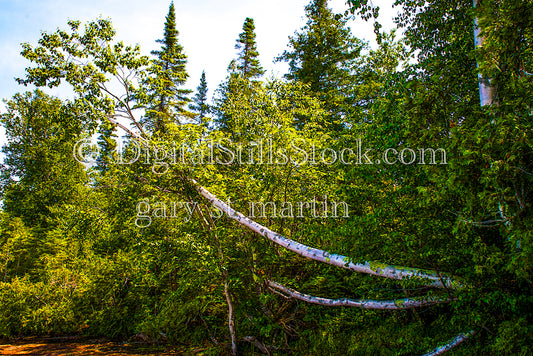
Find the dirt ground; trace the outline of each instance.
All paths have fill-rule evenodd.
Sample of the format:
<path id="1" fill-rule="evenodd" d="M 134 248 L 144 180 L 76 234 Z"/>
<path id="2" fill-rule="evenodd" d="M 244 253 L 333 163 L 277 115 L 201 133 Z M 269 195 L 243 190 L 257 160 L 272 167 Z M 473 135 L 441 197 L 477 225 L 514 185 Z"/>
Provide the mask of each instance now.
<path id="1" fill-rule="evenodd" d="M 133 356 L 142 355 L 173 355 L 200 354 L 202 350 L 190 350 L 186 352 L 183 350 L 171 349 L 155 345 L 149 345 L 137 342 L 115 342 L 99 339 L 83 339 L 76 337 L 46 338 L 29 337 L 10 341 L 0 341 L 0 355 L 51 355 L 56 356 L 79 355 L 129 355 Z"/>

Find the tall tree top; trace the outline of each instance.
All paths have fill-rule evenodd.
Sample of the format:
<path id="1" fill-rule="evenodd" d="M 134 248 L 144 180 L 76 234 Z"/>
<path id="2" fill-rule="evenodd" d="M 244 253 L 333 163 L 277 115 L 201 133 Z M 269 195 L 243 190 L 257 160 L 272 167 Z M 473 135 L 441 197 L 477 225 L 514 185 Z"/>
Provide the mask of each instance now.
<path id="1" fill-rule="evenodd" d="M 338 89 L 348 79 L 347 75 L 354 66 L 354 61 L 359 55 L 363 45 L 358 39 L 354 38 L 350 30 L 346 25 L 346 20 L 340 15 L 334 13 L 328 6 L 328 0 L 312 0 L 306 7 L 307 24 L 289 40 L 290 50 L 285 51 L 277 60 L 288 61 L 289 67 L 288 79 L 300 80 L 311 85 L 311 89 L 316 92 Z"/>
<path id="2" fill-rule="evenodd" d="M 184 123 L 188 121 L 192 114 L 187 111 L 187 104 L 191 101 L 188 97 L 191 91 L 180 87 L 186 83 L 188 76 L 186 69 L 187 57 L 183 49 L 178 40 L 179 31 L 176 28 L 176 18 L 174 5 L 172 1 L 169 8 L 164 27 L 164 38 L 155 42 L 163 44 L 159 50 L 151 52 L 155 57 L 149 70 L 150 75 L 146 82 L 149 95 L 149 103 L 146 117 L 142 122 L 153 132 L 165 132 L 167 128 L 168 123 L 172 122 L 177 123 Z"/>
<path id="3" fill-rule="evenodd" d="M 345 118 L 350 116 L 356 103 L 352 94 L 355 81 L 354 74 L 358 67 L 357 61 L 360 56 L 361 51 L 366 45 L 353 36 L 350 29 L 346 24 L 347 19 L 340 14 L 335 14 L 328 6 L 327 0 L 312 0 L 305 8 L 307 19 L 306 25 L 289 40 L 289 48 L 276 60 L 289 62 L 289 70 L 286 79 L 301 81 L 309 85 L 310 89 L 324 102 L 325 108 L 329 113 L 327 121 L 329 126 L 337 132 L 344 127 Z"/>
<path id="4" fill-rule="evenodd" d="M 178 44 L 177 36 L 180 34 L 176 28 L 176 19 L 174 3 L 172 2 L 170 3 L 168 15 L 167 13 L 164 29 L 164 39 L 160 40 L 156 40 L 163 45 L 160 51 L 153 51 L 152 54 L 157 55 L 163 52 L 167 52 L 177 49 L 182 50 L 182 46 Z"/>
<path id="5" fill-rule="evenodd" d="M 235 47 L 239 51 L 239 57 L 236 64 L 236 68 L 238 72 L 248 79 L 258 78 L 265 72 L 261 66 L 258 58 L 259 54 L 257 49 L 255 29 L 254 20 L 251 18 L 246 18 L 243 27 L 243 32 L 240 34 Z"/>

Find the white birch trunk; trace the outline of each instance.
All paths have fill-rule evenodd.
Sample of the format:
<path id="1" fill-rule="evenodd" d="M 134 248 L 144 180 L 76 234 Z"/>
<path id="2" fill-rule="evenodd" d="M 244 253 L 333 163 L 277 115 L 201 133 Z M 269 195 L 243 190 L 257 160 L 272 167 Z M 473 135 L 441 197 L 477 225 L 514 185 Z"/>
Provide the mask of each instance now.
<path id="1" fill-rule="evenodd" d="M 355 263 L 351 262 L 349 257 L 337 254 L 333 254 L 326 251 L 310 247 L 281 235 L 254 221 L 248 218 L 241 213 L 235 210 L 219 199 L 192 179 L 198 193 L 207 199 L 214 205 L 240 224 L 254 231 L 281 246 L 304 257 L 321 262 L 362 273 L 374 275 L 397 280 L 413 278 L 420 279 L 423 284 L 433 287 L 440 288 L 450 288 L 454 289 L 462 287 L 461 284 L 447 276 L 441 275 L 434 271 L 430 271 L 413 268 L 387 265 L 377 262 L 373 262 Z"/>
<path id="2" fill-rule="evenodd" d="M 281 246 L 304 257 L 317 261 L 354 271 L 396 280 L 408 279 L 412 278 L 420 280 L 422 284 L 432 287 L 441 288 L 458 289 L 464 286 L 450 277 L 439 273 L 438 272 L 407 267 L 388 265 L 382 263 L 365 261 L 364 263 L 355 263 L 351 262 L 349 257 L 314 248 L 295 241 L 275 232 L 260 224 L 248 218 L 241 213 L 235 210 L 197 183 L 194 179 L 190 179 L 198 193 L 218 208 L 223 211 L 226 215 L 240 224 L 261 235 Z M 148 145 L 147 141 L 111 117 L 108 119 L 114 124 L 120 127 L 134 137 L 140 140 L 143 144 Z"/>
<path id="3" fill-rule="evenodd" d="M 233 311 L 233 307 L 229 290 L 227 282 L 224 282 L 224 293 L 227 301 L 228 307 L 228 325 L 230 333 L 231 342 L 232 356 L 236 356 L 237 354 L 237 341 L 235 329 L 235 325 Z"/>
<path id="4" fill-rule="evenodd" d="M 442 303 L 450 302 L 450 299 L 442 299 L 435 297 L 429 297 L 421 299 L 409 298 L 382 301 L 380 300 L 369 300 L 361 299 L 355 300 L 346 298 L 338 299 L 332 299 L 313 296 L 299 292 L 275 282 L 267 280 L 266 282 L 268 286 L 283 292 L 289 296 L 309 303 L 332 307 L 333 306 L 339 306 L 356 307 L 366 309 L 391 310 L 398 310 L 429 306 Z"/>
<path id="5" fill-rule="evenodd" d="M 478 73 L 479 93 L 480 99 L 480 103 L 481 107 L 496 104 L 495 97 L 496 99 L 496 89 L 491 79 L 484 76 L 480 73 Z M 474 37 L 475 47 L 478 48 L 484 47 L 483 46 L 485 39 L 481 34 L 481 30 L 478 25 L 478 19 L 477 16 L 474 20 Z M 473 0 L 473 4 L 474 8 L 479 6 L 481 0 Z M 478 69 L 479 67 L 479 63 L 477 63 Z"/>
<path id="6" fill-rule="evenodd" d="M 466 340 L 470 337 L 476 333 L 472 330 L 468 332 L 460 334 L 451 340 L 446 344 L 438 347 L 430 352 L 423 355 L 424 356 L 431 356 L 440 355 L 454 348 Z"/>

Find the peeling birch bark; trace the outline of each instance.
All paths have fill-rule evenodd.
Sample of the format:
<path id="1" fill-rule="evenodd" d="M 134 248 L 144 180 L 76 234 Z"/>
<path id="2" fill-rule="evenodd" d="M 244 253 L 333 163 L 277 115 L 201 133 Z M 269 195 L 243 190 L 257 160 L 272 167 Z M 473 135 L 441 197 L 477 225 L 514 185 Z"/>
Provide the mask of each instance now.
<path id="1" fill-rule="evenodd" d="M 276 289 L 285 293 L 289 296 L 309 303 L 327 306 L 338 306 L 357 307 L 365 309 L 392 310 L 398 310 L 429 306 L 437 304 L 450 302 L 452 299 L 442 299 L 435 297 L 430 297 L 421 299 L 409 298 L 382 301 L 380 300 L 371 300 L 359 299 L 355 300 L 346 298 L 338 299 L 332 299 L 320 297 L 317 297 L 302 293 L 272 281 L 267 280 L 266 282 L 269 287 Z"/>
<path id="2" fill-rule="evenodd" d="M 448 276 L 439 273 L 435 271 L 406 267 L 390 265 L 372 261 L 366 261 L 363 263 L 355 263 L 351 262 L 349 257 L 331 253 L 327 251 L 311 247 L 295 241 L 275 232 L 260 224 L 248 218 L 241 213 L 235 210 L 200 185 L 194 179 L 189 178 L 198 193 L 226 214 L 230 218 L 236 221 L 240 224 L 261 235 L 284 248 L 307 258 L 356 272 L 368 274 L 396 280 L 411 279 L 419 279 L 422 285 L 438 288 L 458 289 L 464 287 L 461 283 Z M 113 118 L 109 118 L 110 122 L 122 128 L 133 137 L 139 139 L 143 144 L 148 146 L 150 144 L 146 140 Z"/>
<path id="3" fill-rule="evenodd" d="M 475 334 L 474 330 L 468 331 L 470 332 L 460 334 L 448 342 L 447 344 L 440 346 L 433 350 L 428 353 L 427 353 L 422 356 L 429 356 L 440 355 L 454 348 Z"/>
<path id="4" fill-rule="evenodd" d="M 238 223 L 263 236 L 283 247 L 304 257 L 321 262 L 362 273 L 398 280 L 413 278 L 420 279 L 421 283 L 431 287 L 456 289 L 462 287 L 462 285 L 448 276 L 440 275 L 438 272 L 406 267 L 388 265 L 377 262 L 354 263 L 350 261 L 350 258 L 345 256 L 310 247 L 281 235 L 250 219 L 241 213 L 235 210 L 198 184 L 195 180 L 190 180 L 195 184 L 197 192 L 204 197 Z"/>

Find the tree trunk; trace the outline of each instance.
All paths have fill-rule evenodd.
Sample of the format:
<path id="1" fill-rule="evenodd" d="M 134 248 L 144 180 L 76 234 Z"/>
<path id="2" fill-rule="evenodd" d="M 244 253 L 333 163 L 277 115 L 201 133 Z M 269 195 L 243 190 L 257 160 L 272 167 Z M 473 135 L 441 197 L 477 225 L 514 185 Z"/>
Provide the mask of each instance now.
<path id="1" fill-rule="evenodd" d="M 413 278 L 421 279 L 423 284 L 433 287 L 440 288 L 449 288 L 454 289 L 463 287 L 462 285 L 448 276 L 442 275 L 435 271 L 431 271 L 414 268 L 388 265 L 376 262 L 352 263 L 349 257 L 337 254 L 333 254 L 326 251 L 310 247 L 288 238 L 271 230 L 264 226 L 248 218 L 241 213 L 235 210 L 200 185 L 195 180 L 191 180 L 196 187 L 197 192 L 207 199 L 215 206 L 224 212 L 229 217 L 246 227 L 269 239 L 273 242 L 289 250 L 307 258 L 357 272 L 369 274 L 397 280 Z"/>
<path id="2" fill-rule="evenodd" d="M 346 298 L 338 299 L 332 299 L 313 296 L 299 292 L 272 281 L 267 280 L 266 282 L 269 287 L 281 291 L 289 296 L 309 303 L 327 306 L 340 306 L 357 307 L 365 309 L 392 310 L 410 309 L 413 308 L 429 306 L 452 301 L 451 299 L 443 299 L 436 297 L 414 298 L 408 298 L 392 300 L 360 300 L 362 299 L 355 300 Z"/>
<path id="3" fill-rule="evenodd" d="M 483 106 L 497 105 L 496 98 L 496 87 L 495 87 L 492 79 L 485 76 L 481 73 L 478 73 L 479 92 L 480 100 L 480 104 L 483 108 Z M 484 46 L 485 37 L 481 35 L 481 30 L 478 24 L 478 19 L 477 16 L 474 20 L 474 36 L 475 48 L 480 48 Z M 479 7 L 481 0 L 473 0 L 473 4 L 474 8 Z M 478 59 L 477 65 L 478 69 L 480 64 Z"/>
<path id="4" fill-rule="evenodd" d="M 465 286 L 448 276 L 435 271 L 407 267 L 388 265 L 378 262 L 366 261 L 363 263 L 355 263 L 351 262 L 349 257 L 314 248 L 295 241 L 275 232 L 260 224 L 248 218 L 218 198 L 206 189 L 198 184 L 194 179 L 190 178 L 190 182 L 194 185 L 197 192 L 233 220 L 267 238 L 273 242 L 283 247 L 304 257 L 324 263 L 362 273 L 398 280 L 413 278 L 421 280 L 421 283 L 430 287 L 441 288 L 458 289 Z M 144 139 L 110 116 L 109 121 L 123 129 L 133 137 L 140 139 L 141 143 L 149 147 L 148 141 Z M 133 122 L 137 121 L 132 117 Z"/>
<path id="5" fill-rule="evenodd" d="M 224 281 L 224 291 L 228 306 L 228 316 L 229 328 L 231 340 L 232 355 L 235 356 L 237 355 L 237 342 L 235 330 L 235 325 L 233 311 L 233 307 L 230 294 L 229 292 L 228 283 Z"/>
<path id="6" fill-rule="evenodd" d="M 440 355 L 454 348 L 466 340 L 470 337 L 476 333 L 472 330 L 468 332 L 460 334 L 451 340 L 446 344 L 438 347 L 430 352 L 423 355 L 424 356 L 431 356 Z"/>

